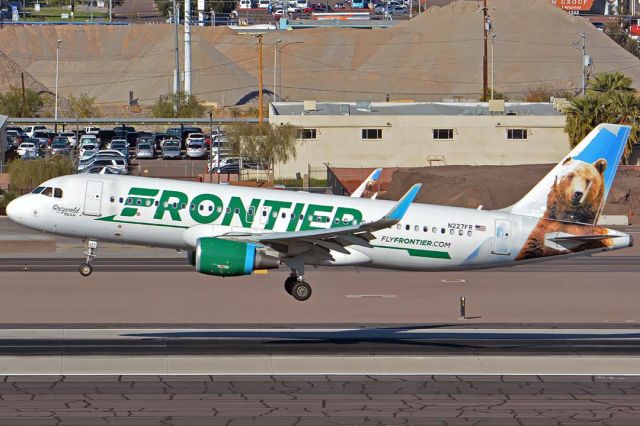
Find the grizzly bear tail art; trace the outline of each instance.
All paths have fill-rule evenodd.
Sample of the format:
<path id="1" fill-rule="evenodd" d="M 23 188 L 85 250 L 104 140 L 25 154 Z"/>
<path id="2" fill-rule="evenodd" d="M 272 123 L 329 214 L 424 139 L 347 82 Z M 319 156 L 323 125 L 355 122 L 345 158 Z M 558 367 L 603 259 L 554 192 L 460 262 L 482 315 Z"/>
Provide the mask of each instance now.
<path id="1" fill-rule="evenodd" d="M 604 206 L 628 139 L 631 128 L 625 125 L 601 124 L 594 129 L 528 193 L 520 201 L 503 210 L 513 214 L 566 222 L 595 225 Z"/>

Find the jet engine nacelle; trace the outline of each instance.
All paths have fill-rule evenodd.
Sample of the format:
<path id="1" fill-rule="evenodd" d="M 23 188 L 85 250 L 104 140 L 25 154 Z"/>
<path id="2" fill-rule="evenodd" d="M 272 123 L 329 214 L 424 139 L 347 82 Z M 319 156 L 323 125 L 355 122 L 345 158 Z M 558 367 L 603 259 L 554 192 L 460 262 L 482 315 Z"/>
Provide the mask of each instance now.
<path id="1" fill-rule="evenodd" d="M 259 252 L 256 245 L 252 243 L 239 242 L 212 237 L 207 238 L 201 238 L 197 240 L 195 255 L 195 268 L 197 272 L 209 275 L 220 276 L 233 276 L 250 275 L 254 270 L 265 269 L 273 269 L 278 268 L 280 263 L 277 257 L 266 255 Z"/>

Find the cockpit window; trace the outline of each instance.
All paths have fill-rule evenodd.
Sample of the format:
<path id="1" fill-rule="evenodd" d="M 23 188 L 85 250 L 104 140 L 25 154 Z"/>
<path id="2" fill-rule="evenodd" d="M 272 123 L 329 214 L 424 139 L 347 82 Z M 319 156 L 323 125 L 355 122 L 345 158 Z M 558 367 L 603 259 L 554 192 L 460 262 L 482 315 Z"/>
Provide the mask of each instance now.
<path id="1" fill-rule="evenodd" d="M 32 192 L 34 194 L 38 194 L 42 192 L 45 188 L 46 187 L 39 187 L 35 188 Z"/>
<path id="2" fill-rule="evenodd" d="M 54 197 L 57 198 L 62 198 L 63 192 L 61 188 L 55 188 L 54 191 Z"/>
<path id="3" fill-rule="evenodd" d="M 41 193 L 42 195 L 49 196 L 49 197 L 52 196 L 53 190 L 51 187 L 46 187 Z"/>

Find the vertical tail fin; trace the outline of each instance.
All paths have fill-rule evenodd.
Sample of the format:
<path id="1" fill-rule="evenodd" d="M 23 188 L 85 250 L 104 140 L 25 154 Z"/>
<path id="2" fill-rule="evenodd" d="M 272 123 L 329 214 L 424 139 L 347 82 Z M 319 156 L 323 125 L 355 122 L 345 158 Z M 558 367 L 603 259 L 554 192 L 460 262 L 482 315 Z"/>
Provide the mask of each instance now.
<path id="1" fill-rule="evenodd" d="M 507 209 L 509 213 L 578 223 L 595 224 L 603 208 L 610 190 L 631 130 L 630 126 L 607 124 L 600 124 L 594 129 L 528 193 L 519 201 Z"/>

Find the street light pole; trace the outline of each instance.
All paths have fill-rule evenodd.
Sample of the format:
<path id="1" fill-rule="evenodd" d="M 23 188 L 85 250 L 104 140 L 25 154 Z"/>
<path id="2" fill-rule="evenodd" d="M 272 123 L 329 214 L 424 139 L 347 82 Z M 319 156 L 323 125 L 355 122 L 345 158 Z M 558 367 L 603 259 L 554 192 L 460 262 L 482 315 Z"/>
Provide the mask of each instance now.
<path id="1" fill-rule="evenodd" d="M 278 101 L 277 92 L 277 71 L 278 49 L 278 45 L 282 40 L 278 39 L 275 41 L 274 56 L 273 78 L 273 95 L 274 101 Z"/>
<path id="2" fill-rule="evenodd" d="M 282 100 L 282 65 L 284 61 L 281 57 L 278 71 L 279 77 L 279 92 L 278 90 L 280 100 Z M 294 41 L 292 42 L 286 43 L 282 45 L 283 46 L 279 48 L 279 53 L 282 53 L 283 49 L 287 46 L 293 44 L 302 44 L 305 42 L 301 41 Z"/>
<path id="3" fill-rule="evenodd" d="M 581 33 L 582 41 L 582 96 L 585 96 L 586 88 L 586 69 L 587 65 L 586 54 L 586 33 Z"/>
<path id="4" fill-rule="evenodd" d="M 213 138 L 213 134 L 212 111 L 210 111 L 209 113 L 210 123 L 209 121 L 210 129 L 209 127 L 210 133 L 209 158 L 208 162 L 209 176 L 209 183 L 212 183 L 212 176 L 213 168 L 212 159 L 213 145 L 214 143 Z"/>
<path id="5" fill-rule="evenodd" d="M 494 47 L 496 34 L 492 32 L 491 37 L 491 89 L 491 100 L 494 100 L 495 87 L 494 84 Z"/>
<path id="6" fill-rule="evenodd" d="M 59 57 L 60 45 L 62 42 L 62 40 L 58 38 L 56 48 L 56 64 L 55 87 L 55 102 L 54 111 L 55 129 L 57 132 L 58 109 L 58 92 L 59 70 Z"/>

